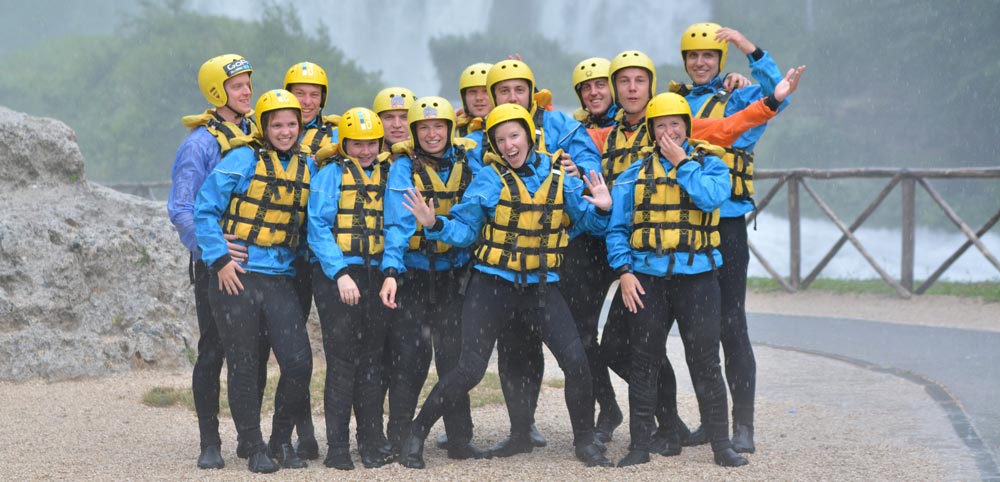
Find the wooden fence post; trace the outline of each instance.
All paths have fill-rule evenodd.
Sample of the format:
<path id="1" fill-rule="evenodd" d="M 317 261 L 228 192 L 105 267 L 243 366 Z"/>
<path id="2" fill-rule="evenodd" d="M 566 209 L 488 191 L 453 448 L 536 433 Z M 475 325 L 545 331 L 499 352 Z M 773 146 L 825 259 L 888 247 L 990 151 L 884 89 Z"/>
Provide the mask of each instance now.
<path id="1" fill-rule="evenodd" d="M 915 187 L 916 179 L 908 174 L 902 181 L 901 190 L 902 196 L 901 243 L 902 241 L 901 252 L 900 283 L 907 291 L 912 293 L 914 288 L 915 237 Z"/>
<path id="2" fill-rule="evenodd" d="M 799 193 L 799 177 L 796 175 L 791 175 L 787 184 L 788 194 L 788 210 L 789 230 L 790 248 L 789 281 L 791 286 L 797 290 L 801 290 L 801 237 Z"/>

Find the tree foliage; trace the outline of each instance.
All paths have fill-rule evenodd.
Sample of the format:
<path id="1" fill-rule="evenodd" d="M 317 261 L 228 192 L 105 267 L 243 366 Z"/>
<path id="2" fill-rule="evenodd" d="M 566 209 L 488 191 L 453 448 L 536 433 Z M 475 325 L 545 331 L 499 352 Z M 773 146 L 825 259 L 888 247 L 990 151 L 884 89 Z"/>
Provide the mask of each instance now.
<path id="1" fill-rule="evenodd" d="M 0 104 L 36 115 L 55 117 L 73 127 L 87 162 L 88 177 L 100 181 L 162 180 L 169 178 L 176 149 L 188 132 L 180 123 L 181 116 L 203 112 L 208 106 L 197 87 L 197 70 L 206 59 L 224 53 L 238 53 L 248 58 L 254 67 L 253 80 L 256 95 L 268 89 L 280 88 L 286 69 L 297 61 L 310 60 L 324 67 L 330 77 L 331 93 L 325 113 L 339 113 L 354 105 L 368 105 L 381 84 L 377 77 L 363 71 L 333 45 L 326 30 L 306 31 L 292 10 L 269 6 L 258 21 L 250 22 L 198 14 L 179 1 L 164 3 L 148 3 L 123 22 L 116 35 L 77 36 L 48 42 L 6 58 L 5 65 L 19 65 L 0 78 Z"/>

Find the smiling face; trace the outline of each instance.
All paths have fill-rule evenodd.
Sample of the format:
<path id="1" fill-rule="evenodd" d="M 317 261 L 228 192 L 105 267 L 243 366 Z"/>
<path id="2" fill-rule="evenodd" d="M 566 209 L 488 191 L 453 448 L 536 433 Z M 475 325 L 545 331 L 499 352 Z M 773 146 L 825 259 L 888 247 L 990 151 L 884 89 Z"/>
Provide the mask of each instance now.
<path id="1" fill-rule="evenodd" d="M 695 85 L 702 85 L 711 82 L 720 72 L 720 52 L 717 50 L 689 50 L 684 53 L 685 69 Z"/>
<path id="2" fill-rule="evenodd" d="M 447 121 L 440 119 L 428 119 L 416 122 L 415 129 L 416 136 L 419 147 L 432 156 L 439 157 L 443 154 L 448 147 L 449 143 L 447 138 L 449 125 Z"/>
<path id="3" fill-rule="evenodd" d="M 580 84 L 580 90 L 579 94 L 587 111 L 594 116 L 602 116 L 607 112 L 612 102 L 612 91 L 607 79 L 602 77 L 585 81 Z"/>
<path id="4" fill-rule="evenodd" d="M 530 146 L 530 140 L 523 124 L 519 121 L 515 120 L 511 120 L 503 123 L 494 128 L 492 132 L 494 144 L 499 154 L 512 168 L 516 169 L 524 165 L 525 161 L 531 153 Z"/>
<path id="5" fill-rule="evenodd" d="M 290 86 L 291 93 L 298 99 L 302 109 L 303 123 L 308 124 L 314 120 L 320 111 L 323 95 L 323 90 L 322 86 L 311 84 L 294 84 Z"/>
<path id="6" fill-rule="evenodd" d="M 300 134 L 300 124 L 298 115 L 294 109 L 282 109 L 268 113 L 265 129 L 265 135 L 268 142 L 274 149 L 285 152 L 290 150 L 298 143 Z"/>
<path id="7" fill-rule="evenodd" d="M 643 112 L 650 99 L 651 90 L 649 73 L 644 69 L 636 67 L 627 67 L 615 73 L 614 77 L 617 99 L 620 104 L 627 114 L 635 114 Z"/>
<path id="8" fill-rule="evenodd" d="M 407 110 L 403 109 L 393 109 L 384 111 L 378 114 L 383 124 L 385 132 L 385 139 L 388 146 L 408 139 L 410 135 L 407 120 Z"/>
<path id="9" fill-rule="evenodd" d="M 652 119 L 651 122 L 655 139 L 659 139 L 664 134 L 680 147 L 687 138 L 687 125 L 685 121 L 685 117 L 680 115 L 669 115 Z"/>
<path id="10" fill-rule="evenodd" d="M 489 113 L 492 108 L 492 102 L 485 86 L 475 86 L 464 89 L 463 98 L 465 104 L 469 110 L 466 114 L 470 117 L 484 117 Z"/>
<path id="11" fill-rule="evenodd" d="M 357 159 L 363 168 L 369 167 L 375 160 L 379 153 L 379 143 L 378 139 L 366 140 L 345 139 L 343 147 L 346 154 Z"/>
<path id="12" fill-rule="evenodd" d="M 496 83 L 493 88 L 497 104 L 511 103 L 520 105 L 526 109 L 530 110 L 531 98 L 531 92 L 529 82 L 523 79 L 509 79 Z"/>
<path id="13" fill-rule="evenodd" d="M 241 73 L 226 80 L 223 84 L 227 97 L 227 102 L 226 106 L 241 115 L 247 114 L 251 109 L 252 86 L 249 73 Z"/>

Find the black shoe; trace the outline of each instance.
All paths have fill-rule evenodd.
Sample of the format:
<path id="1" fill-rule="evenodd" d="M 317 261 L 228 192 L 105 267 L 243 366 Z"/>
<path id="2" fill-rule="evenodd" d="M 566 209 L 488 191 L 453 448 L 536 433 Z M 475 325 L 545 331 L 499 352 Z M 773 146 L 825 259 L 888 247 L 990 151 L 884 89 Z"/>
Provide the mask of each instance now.
<path id="1" fill-rule="evenodd" d="M 300 469 L 308 467 L 307 463 L 300 458 L 290 443 L 283 443 L 276 447 L 269 445 L 268 448 L 268 454 L 274 459 L 275 459 L 282 468 L 295 469 Z"/>
<path id="2" fill-rule="evenodd" d="M 295 450 L 299 458 L 306 460 L 314 460 L 319 458 L 319 448 L 317 440 L 313 437 L 302 437 L 300 436 L 296 445 Z"/>
<path id="3" fill-rule="evenodd" d="M 752 426 L 739 424 L 734 426 L 732 442 L 734 451 L 738 453 L 749 453 L 751 454 L 755 452 L 754 437 L 754 430 Z"/>
<path id="4" fill-rule="evenodd" d="M 242 439 L 238 438 L 236 453 L 237 457 L 243 459 L 247 459 L 251 455 L 252 451 L 252 445 L 248 442 Z"/>
<path id="5" fill-rule="evenodd" d="M 197 462 L 197 466 L 201 469 L 223 469 L 225 465 L 224 461 L 221 455 L 221 446 L 217 444 L 218 445 L 210 445 L 202 448 L 200 455 Z"/>
<path id="6" fill-rule="evenodd" d="M 747 459 L 740 455 L 731 448 L 727 448 L 714 452 L 714 460 L 717 465 L 725 467 L 737 467 L 746 465 L 749 463 Z"/>
<path id="7" fill-rule="evenodd" d="M 584 463 L 588 467 L 613 467 L 614 465 L 611 461 L 607 459 L 597 444 L 592 443 L 575 447 L 575 452 L 576 458 Z"/>
<path id="8" fill-rule="evenodd" d="M 339 470 L 354 470 L 355 467 L 350 455 L 349 449 L 345 447 L 339 448 L 329 448 L 327 455 L 324 461 L 324 465 L 329 468 L 333 468 Z"/>
<path id="9" fill-rule="evenodd" d="M 413 469 L 425 469 L 425 463 L 423 459 L 424 441 L 425 440 L 411 434 L 405 437 L 401 446 L 400 454 L 398 458 L 399 463 L 405 467 Z"/>
<path id="10" fill-rule="evenodd" d="M 682 438 L 682 445 L 686 447 L 702 445 L 708 443 L 707 437 L 703 426 L 698 428 L 694 431 L 690 433 L 687 437 Z"/>
<path id="11" fill-rule="evenodd" d="M 653 435 L 650 445 L 650 451 L 657 453 L 663 456 L 676 456 L 681 454 L 682 451 L 681 436 L 675 432 L 664 429 L 658 429 Z"/>
<path id="12" fill-rule="evenodd" d="M 279 470 L 279 465 L 272 460 L 265 449 L 261 449 L 251 453 L 248 457 L 248 468 L 251 472 L 258 473 L 272 473 Z"/>
<path id="13" fill-rule="evenodd" d="M 620 468 L 643 464 L 650 462 L 650 457 L 649 452 L 642 450 L 630 450 L 625 457 L 621 459 L 617 465 Z"/>
<path id="14" fill-rule="evenodd" d="M 623 414 L 616 404 L 609 410 L 602 409 L 598 417 L 594 432 L 595 439 L 605 444 L 612 441 L 614 431 L 623 421 Z"/>
<path id="15" fill-rule="evenodd" d="M 447 448 L 447 458 L 457 460 L 478 459 L 488 459 L 492 457 L 492 453 L 488 450 L 483 450 L 478 448 L 471 443 L 467 443 L 463 444 L 449 444 Z"/>
<path id="16" fill-rule="evenodd" d="M 440 449 L 447 449 L 449 441 L 446 434 L 442 434 L 437 437 L 435 441 L 436 447 Z"/>
<path id="17" fill-rule="evenodd" d="M 530 434 L 516 434 L 512 433 L 489 450 L 492 456 L 501 458 L 508 457 L 518 454 L 532 452 L 535 446 Z"/>
<path id="18" fill-rule="evenodd" d="M 547 440 L 541 434 L 538 430 L 536 425 L 532 422 L 530 429 L 530 435 L 532 445 L 539 448 L 547 446 Z"/>
<path id="19" fill-rule="evenodd" d="M 377 468 L 384 466 L 392 462 L 391 457 L 392 459 L 391 447 L 384 451 L 382 445 L 359 452 L 360 454 L 363 466 L 368 469 Z"/>

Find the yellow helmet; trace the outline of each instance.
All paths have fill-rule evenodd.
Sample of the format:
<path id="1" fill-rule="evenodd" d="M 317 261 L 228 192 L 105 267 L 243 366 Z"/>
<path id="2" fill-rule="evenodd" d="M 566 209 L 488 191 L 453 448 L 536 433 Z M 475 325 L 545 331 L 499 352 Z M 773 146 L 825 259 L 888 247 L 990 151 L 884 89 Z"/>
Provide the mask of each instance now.
<path id="1" fill-rule="evenodd" d="M 456 123 L 456 118 L 453 106 L 448 100 L 442 97 L 434 96 L 426 96 L 416 100 L 408 110 L 407 119 L 411 137 L 414 141 L 415 146 L 419 145 L 417 141 L 416 128 L 416 123 L 423 120 L 436 119 L 443 120 L 448 123 L 447 141 L 450 145 L 453 137 Z"/>
<path id="2" fill-rule="evenodd" d="M 657 95 L 648 102 L 646 108 L 646 114 L 647 132 L 653 137 L 653 126 L 652 121 L 654 118 L 674 115 L 679 115 L 685 118 L 687 137 L 690 139 L 692 119 L 690 106 L 684 97 L 675 93 L 670 92 Z"/>
<path id="3" fill-rule="evenodd" d="M 236 54 L 225 54 L 210 59 L 203 63 L 199 70 L 198 77 L 199 88 L 207 101 L 217 107 L 225 106 L 228 102 L 228 96 L 224 87 L 225 81 L 242 73 L 252 74 L 253 68 L 245 58 Z"/>
<path id="4" fill-rule="evenodd" d="M 720 24 L 705 22 L 707 23 L 697 23 L 690 26 L 682 33 L 681 40 L 681 52 L 683 61 L 688 50 L 720 50 L 720 55 L 719 68 L 720 72 L 724 69 L 728 51 L 728 43 L 724 41 L 717 41 L 715 38 L 717 31 L 722 28 Z"/>
<path id="5" fill-rule="evenodd" d="M 465 68 L 460 76 L 459 84 L 460 95 L 464 110 L 468 116 L 469 110 L 465 100 L 465 89 L 472 87 L 486 87 L 487 83 L 487 73 L 493 65 L 488 63 L 475 63 Z"/>
<path id="6" fill-rule="evenodd" d="M 498 152 L 494 137 L 494 129 L 505 122 L 515 120 L 521 122 L 526 129 L 527 137 L 533 147 L 535 126 L 530 113 L 520 105 L 508 103 L 497 106 L 487 115 L 485 129 L 486 135 L 489 145 L 491 151 Z"/>
<path id="7" fill-rule="evenodd" d="M 294 95 L 287 91 L 282 89 L 274 89 L 264 93 L 257 101 L 255 108 L 255 114 L 256 120 L 262 131 L 266 128 L 266 122 L 265 114 L 282 109 L 294 109 L 298 116 L 300 125 L 302 120 L 301 111 L 301 106 L 298 100 Z"/>
<path id="8" fill-rule="evenodd" d="M 324 69 L 315 63 L 309 62 L 302 62 L 296 64 L 289 68 L 284 77 L 284 89 L 290 91 L 293 84 L 312 84 L 322 87 L 322 98 L 319 106 L 321 110 L 325 106 L 329 87 L 327 75 Z"/>
<path id="9" fill-rule="evenodd" d="M 610 61 L 603 58 L 594 57 L 583 60 L 574 68 L 572 75 L 573 86 L 579 98 L 582 107 L 586 107 L 581 96 L 581 84 L 589 80 L 604 77 L 610 84 Z"/>
<path id="10" fill-rule="evenodd" d="M 377 93 L 374 100 L 372 109 L 375 113 L 380 114 L 389 110 L 408 110 L 416 99 L 415 94 L 409 89 L 401 87 L 390 87 L 384 89 Z"/>
<path id="11" fill-rule="evenodd" d="M 628 50 L 621 53 L 612 58 L 609 68 L 609 78 L 612 85 L 612 90 L 617 100 L 618 96 L 615 80 L 615 76 L 620 70 L 631 67 L 641 68 L 647 71 L 650 76 L 650 86 L 649 95 L 651 99 L 656 94 L 656 73 L 655 64 L 649 56 L 642 52 L 635 50 Z"/>
<path id="12" fill-rule="evenodd" d="M 486 84 L 488 92 L 494 104 L 498 105 L 494 91 L 494 86 L 498 83 L 506 80 L 517 79 L 527 80 L 529 92 L 534 92 L 535 80 L 533 73 L 528 65 L 520 60 L 505 60 L 495 64 L 488 70 Z M 531 98 L 530 102 L 535 102 Z"/>
<path id="13" fill-rule="evenodd" d="M 363 107 L 354 107 L 349 109 L 341 116 L 338 128 L 339 137 L 342 144 L 345 139 L 360 140 L 379 140 L 381 149 L 381 142 L 384 136 L 384 130 L 382 122 L 378 115 L 373 111 Z"/>

